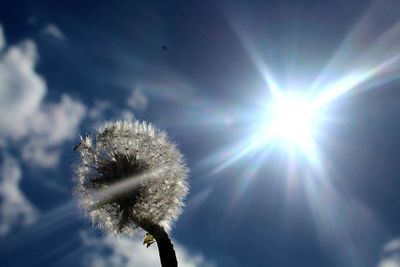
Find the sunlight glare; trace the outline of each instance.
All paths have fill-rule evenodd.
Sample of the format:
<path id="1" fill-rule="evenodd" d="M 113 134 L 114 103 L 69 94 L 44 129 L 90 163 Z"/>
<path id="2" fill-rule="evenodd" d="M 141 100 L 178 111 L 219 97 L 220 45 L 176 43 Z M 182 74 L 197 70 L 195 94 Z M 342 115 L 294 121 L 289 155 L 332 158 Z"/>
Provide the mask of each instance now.
<path id="1" fill-rule="evenodd" d="M 317 119 L 317 110 L 312 109 L 310 103 L 300 96 L 294 95 L 290 95 L 275 100 L 273 104 L 272 103 L 271 117 L 266 124 L 264 129 L 265 133 L 265 137 L 277 139 L 279 141 L 291 146 L 295 145 L 296 146 L 303 147 L 308 144 L 313 137 L 313 134 Z"/>

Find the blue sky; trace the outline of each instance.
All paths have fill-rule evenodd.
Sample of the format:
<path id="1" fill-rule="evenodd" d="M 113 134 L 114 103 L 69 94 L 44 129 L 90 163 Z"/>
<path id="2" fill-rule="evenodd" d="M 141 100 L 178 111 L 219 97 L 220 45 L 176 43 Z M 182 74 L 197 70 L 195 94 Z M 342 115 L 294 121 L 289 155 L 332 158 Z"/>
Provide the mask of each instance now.
<path id="1" fill-rule="evenodd" d="M 78 155 L 71 150 L 79 141 L 79 134 L 93 133 L 97 125 L 107 120 L 137 119 L 151 122 L 165 130 L 185 155 L 190 169 L 190 191 L 184 212 L 171 231 L 181 266 L 390 267 L 400 267 L 400 218 L 399 214 L 400 130 L 400 3 L 391 0 L 317 1 L 149 1 L 84 2 L 64 1 L 17 1 L 1 4 L 0 13 L 0 266 L 160 266 L 156 246 L 147 249 L 141 245 L 141 232 L 137 239 L 116 238 L 94 229 L 78 208 L 72 195 L 73 179 L 72 166 Z M 293 92 L 311 99 L 321 106 L 318 125 L 314 129 L 311 149 L 264 137 L 262 125 L 271 112 L 270 105 L 276 90 L 281 93 Z"/>

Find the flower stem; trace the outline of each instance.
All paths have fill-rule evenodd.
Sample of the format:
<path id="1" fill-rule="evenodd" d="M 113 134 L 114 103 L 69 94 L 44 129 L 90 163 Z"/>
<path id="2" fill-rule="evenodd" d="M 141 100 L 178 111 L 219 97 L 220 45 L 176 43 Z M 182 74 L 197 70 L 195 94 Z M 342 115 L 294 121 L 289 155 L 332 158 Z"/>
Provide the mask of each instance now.
<path id="1" fill-rule="evenodd" d="M 177 267 L 178 265 L 174 248 L 172 243 L 168 235 L 164 229 L 164 228 L 158 225 L 154 227 L 154 231 L 150 233 L 155 239 L 157 243 L 162 267 Z"/>
<path id="2" fill-rule="evenodd" d="M 139 220 L 133 216 L 132 218 L 138 226 L 139 226 L 153 236 L 157 243 L 158 247 L 161 264 L 162 267 L 177 267 L 178 264 L 175 251 L 172 243 L 167 233 L 163 227 L 157 224 L 152 223 L 146 220 Z"/>

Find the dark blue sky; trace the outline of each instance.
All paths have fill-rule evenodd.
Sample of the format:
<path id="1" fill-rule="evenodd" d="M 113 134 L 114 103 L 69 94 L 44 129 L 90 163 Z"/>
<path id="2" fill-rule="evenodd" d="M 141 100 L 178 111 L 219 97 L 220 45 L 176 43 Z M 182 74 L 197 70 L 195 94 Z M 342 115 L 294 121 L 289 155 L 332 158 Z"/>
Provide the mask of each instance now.
<path id="1" fill-rule="evenodd" d="M 72 150 L 80 134 L 94 131 L 94 126 L 105 120 L 135 118 L 152 122 L 166 131 L 186 156 L 191 173 L 190 178 L 191 189 L 185 210 L 173 229 L 172 236 L 179 247 L 178 252 L 187 256 L 181 264 L 186 266 L 385 267 L 400 267 L 400 218 L 399 214 L 400 96 L 398 74 L 400 70 L 400 4 L 391 0 L 284 1 L 271 1 L 17 1 L 0 3 L 0 24 L 4 32 L 5 45 L 0 42 L 0 113 L 1 175 L 0 194 L 0 266 L 148 266 L 137 259 L 149 257 L 145 248 L 131 254 L 126 243 L 119 243 L 92 228 L 73 202 L 71 167 L 76 156 Z M 266 83 L 261 65 L 266 66 L 282 91 L 293 90 L 301 94 L 320 95 L 343 77 L 360 80 L 330 102 L 325 111 L 329 118 L 319 128 L 315 138 L 321 169 L 310 162 L 300 150 L 291 155 L 279 145 L 268 145 L 254 149 L 231 164 L 225 164 L 237 155 L 254 133 L 266 104 L 271 97 L 271 85 Z M 35 76 L 46 83 L 40 85 Z"/>

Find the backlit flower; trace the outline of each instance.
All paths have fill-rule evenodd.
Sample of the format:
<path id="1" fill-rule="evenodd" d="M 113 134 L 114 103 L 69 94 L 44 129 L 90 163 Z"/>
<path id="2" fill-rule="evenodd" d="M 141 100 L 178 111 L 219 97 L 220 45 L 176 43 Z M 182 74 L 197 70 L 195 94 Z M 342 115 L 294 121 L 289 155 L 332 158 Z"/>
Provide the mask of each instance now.
<path id="1" fill-rule="evenodd" d="M 99 128 L 95 136 L 86 136 L 82 138 L 80 144 L 75 148 L 80 154 L 80 159 L 75 168 L 75 177 L 76 181 L 75 192 L 79 198 L 82 207 L 94 224 L 108 232 L 132 235 L 139 226 L 146 230 L 146 225 L 158 225 L 168 230 L 180 214 L 183 206 L 183 201 L 188 192 L 188 185 L 187 178 L 188 170 L 182 155 L 175 145 L 168 140 L 166 133 L 145 122 L 118 121 L 107 123 Z"/>

